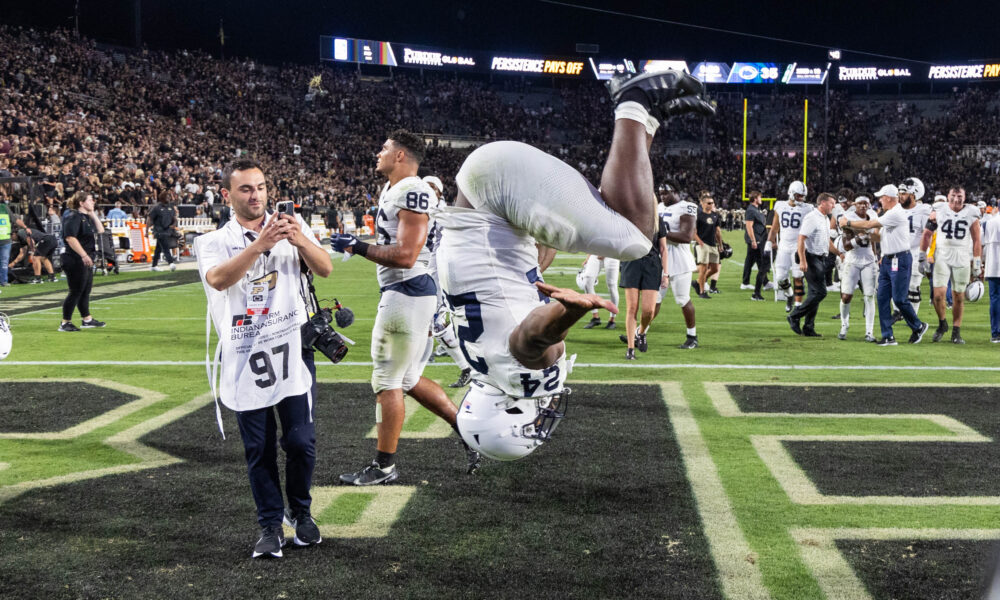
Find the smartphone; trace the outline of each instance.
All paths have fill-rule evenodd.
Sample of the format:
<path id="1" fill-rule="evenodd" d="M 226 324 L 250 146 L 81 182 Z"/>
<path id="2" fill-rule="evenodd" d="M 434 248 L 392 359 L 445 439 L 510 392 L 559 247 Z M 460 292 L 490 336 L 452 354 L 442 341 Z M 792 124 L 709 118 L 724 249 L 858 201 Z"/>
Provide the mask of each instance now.
<path id="1" fill-rule="evenodd" d="M 277 203 L 276 208 L 278 213 L 284 213 L 294 217 L 294 203 L 291 201 L 282 201 Z"/>

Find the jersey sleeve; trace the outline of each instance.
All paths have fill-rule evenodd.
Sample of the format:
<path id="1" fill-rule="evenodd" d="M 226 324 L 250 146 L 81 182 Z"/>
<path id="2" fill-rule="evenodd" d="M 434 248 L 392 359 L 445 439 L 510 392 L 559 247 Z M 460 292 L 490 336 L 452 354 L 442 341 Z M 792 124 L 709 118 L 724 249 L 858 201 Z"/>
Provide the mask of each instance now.
<path id="1" fill-rule="evenodd" d="M 214 233 L 202 235 L 196 238 L 194 243 L 194 247 L 197 258 L 198 266 L 201 277 L 204 281 L 207 271 L 229 259 L 229 255 L 225 250 L 225 240 L 222 235 L 218 235 Z"/>
<path id="2" fill-rule="evenodd" d="M 684 215 L 688 215 L 693 216 L 697 218 L 698 212 L 698 208 L 695 204 L 691 203 L 686 203 Z"/>
<path id="3" fill-rule="evenodd" d="M 435 209 L 438 201 L 430 186 L 418 178 L 412 177 L 399 182 L 388 191 L 386 201 L 397 208 L 424 214 L 428 213 Z"/>

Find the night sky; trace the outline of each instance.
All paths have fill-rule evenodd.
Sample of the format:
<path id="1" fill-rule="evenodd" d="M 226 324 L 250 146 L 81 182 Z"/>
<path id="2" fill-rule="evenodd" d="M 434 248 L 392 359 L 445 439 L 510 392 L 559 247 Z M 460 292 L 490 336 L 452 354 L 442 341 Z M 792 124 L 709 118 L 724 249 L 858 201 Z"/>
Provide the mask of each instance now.
<path id="1" fill-rule="evenodd" d="M 683 22 L 820 44 L 820 48 L 773 42 L 603 14 L 531 0 L 485 1 L 438 0 L 397 0 L 338 2 L 314 0 L 141 0 L 143 42 L 154 48 L 200 48 L 218 54 L 219 19 L 225 19 L 226 54 L 252 57 L 268 62 L 317 62 L 319 35 L 332 35 L 429 45 L 458 49 L 575 56 L 575 42 L 599 43 L 602 57 L 649 58 L 732 61 L 741 60 L 826 61 L 826 46 L 861 50 L 922 61 L 954 61 L 1000 57 L 1000 2 L 941 2 L 927 3 L 892 1 L 844 2 L 815 1 L 789 2 L 652 2 L 581 0 L 570 3 Z M 100 41 L 131 45 L 134 0 L 80 0 L 81 32 Z M 0 0 L 0 22 L 43 27 L 72 26 L 74 0 Z M 866 62 L 879 59 L 845 52 L 844 62 Z"/>

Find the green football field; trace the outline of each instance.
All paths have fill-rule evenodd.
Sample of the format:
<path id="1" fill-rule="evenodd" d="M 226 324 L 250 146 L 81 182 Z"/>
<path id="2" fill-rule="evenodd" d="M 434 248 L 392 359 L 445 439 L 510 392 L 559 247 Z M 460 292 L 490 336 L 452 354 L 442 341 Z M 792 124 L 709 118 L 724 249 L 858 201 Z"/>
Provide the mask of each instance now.
<path id="1" fill-rule="evenodd" d="M 411 405 L 399 451 L 400 480 L 394 485 L 359 490 L 336 485 L 337 476 L 371 460 L 374 424 L 368 348 L 378 293 L 371 262 L 334 258 L 334 275 L 318 284 L 320 298 L 337 298 L 356 312 L 357 322 L 343 332 L 357 342 L 343 363 L 318 365 L 317 454 L 312 507 L 325 539 L 319 547 L 288 551 L 281 561 L 250 561 L 249 553 L 258 533 L 234 417 L 224 411 L 226 440 L 219 435 L 205 372 L 205 300 L 195 271 L 126 274 L 97 278 L 91 309 L 108 327 L 71 334 L 56 332 L 65 283 L 3 288 L 0 311 L 11 315 L 15 350 L 0 365 L 0 597 L 66 598 L 498 598 L 531 596 L 543 598 L 974 598 L 981 595 L 1000 540 L 1000 460 L 996 347 L 990 343 L 987 301 L 967 306 L 964 347 L 945 342 L 882 348 L 865 343 L 860 295 L 856 297 L 849 341 L 839 341 L 836 293 L 825 300 L 816 326 L 824 338 L 806 339 L 790 333 L 781 303 L 752 301 L 739 287 L 744 244 L 740 232 L 726 234 L 737 255 L 724 263 L 719 295 L 696 301 L 700 348 L 679 351 L 685 332 L 679 309 L 669 299 L 651 329 L 648 352 L 627 363 L 618 330 L 576 328 L 568 338 L 569 351 L 578 355 L 569 414 L 550 443 L 516 463 L 487 462 L 477 476 L 465 475 L 458 437 L 426 411 Z M 571 288 L 583 256 L 559 255 L 545 280 Z M 458 375 L 447 357 L 427 366 L 425 374 L 447 384 Z M 926 287 L 920 317 L 935 323 Z"/>

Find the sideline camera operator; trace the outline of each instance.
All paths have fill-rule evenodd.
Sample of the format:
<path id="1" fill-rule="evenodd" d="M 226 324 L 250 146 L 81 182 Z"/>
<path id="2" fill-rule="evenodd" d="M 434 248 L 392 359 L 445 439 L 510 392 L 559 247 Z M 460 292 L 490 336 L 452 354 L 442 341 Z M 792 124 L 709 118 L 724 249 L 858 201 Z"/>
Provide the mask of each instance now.
<path id="1" fill-rule="evenodd" d="M 262 534 L 251 556 L 281 557 L 284 543 L 282 517 L 294 528 L 296 545 L 318 544 L 322 537 L 310 513 L 310 490 L 315 461 L 315 434 L 312 412 L 316 383 L 312 348 L 303 348 L 302 327 L 309 319 L 307 304 L 309 281 L 300 262 L 312 272 L 326 278 L 333 271 L 330 258 L 306 223 L 285 211 L 268 214 L 266 178 L 258 162 L 241 158 L 228 167 L 223 174 L 221 195 L 231 202 L 235 217 L 222 228 L 199 237 L 195 244 L 199 268 L 219 342 L 216 352 L 216 364 L 221 358 L 221 381 L 219 393 L 215 395 L 215 362 L 212 369 L 213 394 L 235 412 L 245 450 L 249 477 Z M 276 439 L 275 408 L 284 433 L 279 441 L 286 454 L 286 487 L 289 509 L 285 511 L 279 477 Z M 221 411 L 216 407 L 221 430 Z"/>

